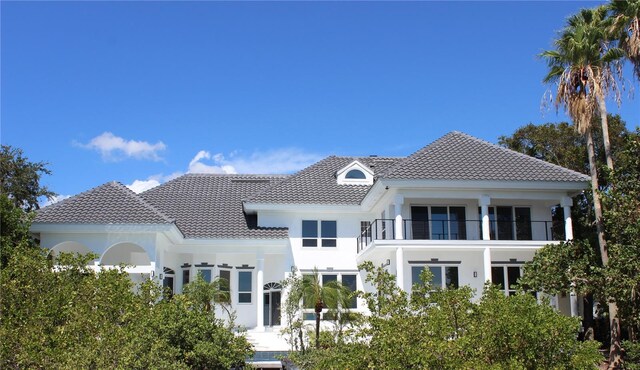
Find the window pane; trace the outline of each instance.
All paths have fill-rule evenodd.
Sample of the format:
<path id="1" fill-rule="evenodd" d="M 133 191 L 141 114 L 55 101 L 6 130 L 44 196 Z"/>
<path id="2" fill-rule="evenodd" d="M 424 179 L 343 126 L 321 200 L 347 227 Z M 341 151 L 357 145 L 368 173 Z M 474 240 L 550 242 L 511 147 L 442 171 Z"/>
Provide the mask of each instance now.
<path id="1" fill-rule="evenodd" d="M 189 283 L 190 277 L 190 271 L 188 269 L 184 269 L 186 270 L 183 270 L 183 275 L 182 273 L 183 281 L 183 285 L 185 285 Z"/>
<path id="2" fill-rule="evenodd" d="M 303 274 L 303 280 L 305 285 L 309 286 L 313 285 L 314 277 L 313 275 L 309 274 Z M 314 308 L 314 302 L 306 300 L 304 296 L 303 299 L 303 307 L 306 308 Z M 312 319 L 316 318 L 314 316 Z M 306 317 L 305 320 L 307 320 Z"/>
<path id="3" fill-rule="evenodd" d="M 414 240 L 423 240 L 428 239 L 429 234 L 428 221 L 428 207 L 414 206 L 411 209 L 411 218 L 412 235 Z"/>
<path id="4" fill-rule="evenodd" d="M 430 266 L 429 269 L 433 275 L 432 281 L 431 282 L 433 287 L 442 287 L 442 268 L 439 266 Z"/>
<path id="5" fill-rule="evenodd" d="M 504 268 L 502 267 L 492 267 L 491 271 L 492 277 L 492 283 L 495 285 L 499 286 L 500 289 L 504 290 Z"/>
<path id="6" fill-rule="evenodd" d="M 361 234 L 359 234 L 363 237 L 371 238 L 371 229 L 370 227 L 371 225 L 370 221 L 361 221 L 361 229 L 360 227 Z"/>
<path id="7" fill-rule="evenodd" d="M 303 220 L 302 223 L 302 237 L 305 238 L 317 238 L 318 236 L 318 226 L 317 221 L 313 220 Z"/>
<path id="8" fill-rule="evenodd" d="M 335 281 L 337 281 L 337 275 L 333 274 L 325 274 L 327 275 L 322 275 L 322 284 L 325 285 L 330 282 Z"/>
<path id="9" fill-rule="evenodd" d="M 303 320 L 315 320 L 316 316 L 316 314 L 312 312 L 311 313 L 307 312 L 305 313 L 303 313 Z"/>
<path id="10" fill-rule="evenodd" d="M 432 228 L 431 239 L 436 240 L 448 240 L 448 224 L 447 207 L 431 207 L 431 224 Z"/>
<path id="11" fill-rule="evenodd" d="M 508 277 L 509 289 L 511 290 L 515 289 L 515 285 L 517 284 L 517 281 L 520 277 L 520 267 L 514 266 L 510 266 L 512 267 L 508 267 L 508 272 L 507 270 Z"/>
<path id="12" fill-rule="evenodd" d="M 349 275 L 343 274 L 342 277 L 342 284 L 351 292 L 353 292 L 357 290 L 357 288 L 356 275 Z M 357 297 L 352 297 L 350 301 L 348 309 L 349 308 L 357 308 Z"/>
<path id="13" fill-rule="evenodd" d="M 420 275 L 422 272 L 424 268 L 423 266 L 412 266 L 412 270 L 411 268 L 412 274 L 412 285 L 417 284 L 422 284 L 422 282 L 420 279 Z"/>
<path id="14" fill-rule="evenodd" d="M 466 222 L 465 207 L 450 207 L 449 211 L 450 227 L 450 234 L 452 240 L 466 240 Z"/>
<path id="15" fill-rule="evenodd" d="M 497 207 L 497 215 L 498 237 L 499 240 L 513 240 L 513 226 L 512 207 Z"/>
<path id="16" fill-rule="evenodd" d="M 251 293 L 239 293 L 238 300 L 239 303 L 251 303 Z"/>
<path id="17" fill-rule="evenodd" d="M 531 219 L 531 213 L 530 208 L 522 207 L 516 207 L 515 210 L 516 224 L 516 228 L 517 240 L 532 240 Z"/>
<path id="18" fill-rule="evenodd" d="M 335 221 L 321 221 L 321 229 L 322 227 L 321 234 L 322 238 L 336 238 L 337 236 L 337 222 Z"/>
<path id="19" fill-rule="evenodd" d="M 204 280 L 208 283 L 212 282 L 211 281 L 211 270 L 209 269 L 200 269 L 199 272 Z"/>
<path id="20" fill-rule="evenodd" d="M 322 239 L 322 247 L 335 247 L 337 246 L 337 242 L 336 239 Z"/>
<path id="21" fill-rule="evenodd" d="M 446 287 L 449 288 L 457 288 L 459 287 L 458 282 L 458 267 L 452 266 L 448 266 L 450 267 L 445 267 L 446 279 Z"/>
<path id="22" fill-rule="evenodd" d="M 240 271 L 238 274 L 239 281 L 238 290 L 240 292 L 251 292 L 252 288 L 251 286 L 252 284 L 251 277 L 252 279 L 252 273 L 249 271 Z"/>
<path id="23" fill-rule="evenodd" d="M 230 275 L 231 275 L 229 270 L 220 270 L 219 275 L 220 278 L 225 280 L 226 283 L 221 284 L 221 290 L 228 291 L 230 291 L 230 287 L 231 283 Z"/>
<path id="24" fill-rule="evenodd" d="M 355 169 L 348 172 L 345 177 L 347 179 L 366 179 L 366 178 L 365 174 L 362 171 Z"/>
<path id="25" fill-rule="evenodd" d="M 317 247 L 317 239 L 303 239 L 302 246 L 305 247 Z"/>

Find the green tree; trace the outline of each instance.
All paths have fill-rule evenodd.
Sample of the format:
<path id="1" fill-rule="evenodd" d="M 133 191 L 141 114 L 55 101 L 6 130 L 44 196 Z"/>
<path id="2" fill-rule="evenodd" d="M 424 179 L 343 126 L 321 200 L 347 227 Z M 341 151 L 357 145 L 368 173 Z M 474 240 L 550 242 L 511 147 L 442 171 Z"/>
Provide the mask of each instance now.
<path id="1" fill-rule="evenodd" d="M 611 12 L 611 24 L 609 30 L 612 34 L 614 38 L 618 40 L 619 47 L 623 49 L 626 57 L 632 64 L 636 79 L 640 80 L 640 1 L 636 0 L 615 0 L 610 2 L 608 6 Z"/>
<path id="2" fill-rule="evenodd" d="M 549 70 L 543 81 L 557 84 L 555 107 L 562 106 L 571 118 L 579 132 L 586 136 L 587 148 L 597 235 L 602 263 L 606 267 L 609 262 L 609 253 L 606 242 L 601 202 L 598 190 L 598 176 L 591 124 L 595 115 L 600 114 L 605 153 L 608 169 L 614 169 L 609 139 L 605 98 L 608 92 L 615 88 L 616 84 L 611 65 L 623 56 L 623 52 L 618 48 L 608 46 L 608 33 L 604 27 L 608 9 L 604 6 L 593 9 L 584 9 L 569 18 L 566 25 L 555 42 L 555 49 L 544 52 L 540 55 L 548 61 Z M 609 299 L 608 306 L 610 317 L 611 340 L 610 353 L 610 367 L 618 366 L 621 360 L 620 345 L 620 328 L 616 302 Z"/>
<path id="3" fill-rule="evenodd" d="M 39 209 L 39 199 L 43 197 L 50 199 L 56 194 L 40 183 L 42 175 L 51 175 L 46 162 L 30 162 L 28 158 L 23 156 L 23 150 L 6 145 L 2 145 L 0 152 L 0 194 L 5 196 L 10 199 L 17 208 L 21 208 L 28 211 Z"/>

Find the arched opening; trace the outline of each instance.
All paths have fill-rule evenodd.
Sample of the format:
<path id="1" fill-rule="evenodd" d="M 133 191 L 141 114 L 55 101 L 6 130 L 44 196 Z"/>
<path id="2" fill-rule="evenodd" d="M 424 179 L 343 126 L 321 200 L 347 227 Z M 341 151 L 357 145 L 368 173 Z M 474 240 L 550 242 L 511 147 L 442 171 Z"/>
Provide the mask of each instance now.
<path id="1" fill-rule="evenodd" d="M 163 275 L 162 280 L 164 291 L 165 293 L 167 298 L 171 298 L 173 296 L 175 287 L 175 271 L 172 269 L 164 266 L 163 271 Z"/>
<path id="2" fill-rule="evenodd" d="M 103 265 L 116 265 L 123 264 L 137 266 L 145 266 L 150 265 L 150 258 L 144 249 L 140 246 L 133 243 L 127 242 L 116 244 L 107 249 L 99 262 Z"/>
<path id="3" fill-rule="evenodd" d="M 357 169 L 352 169 L 346 174 L 345 179 L 366 179 L 366 175 L 361 170 Z"/>
<path id="4" fill-rule="evenodd" d="M 58 244 L 51 248 L 49 252 L 49 256 L 55 260 L 57 256 L 61 253 L 68 253 L 79 254 L 84 255 L 93 252 L 89 248 L 82 244 L 77 242 L 71 241 L 67 241 Z"/>
<path id="5" fill-rule="evenodd" d="M 280 283 L 275 282 L 271 282 L 264 285 L 264 300 L 263 298 L 264 306 L 264 326 L 277 326 L 281 325 L 281 295 L 282 287 Z"/>

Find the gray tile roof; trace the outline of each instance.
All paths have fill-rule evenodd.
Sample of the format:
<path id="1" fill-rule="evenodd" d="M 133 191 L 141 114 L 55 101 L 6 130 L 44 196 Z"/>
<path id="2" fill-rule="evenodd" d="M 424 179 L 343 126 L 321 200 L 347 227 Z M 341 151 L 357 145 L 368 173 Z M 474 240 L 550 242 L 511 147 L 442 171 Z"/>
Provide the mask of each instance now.
<path id="1" fill-rule="evenodd" d="M 139 196 L 175 219 L 177 225 L 186 238 L 259 239 L 288 238 L 288 230 L 284 228 L 257 228 L 250 216 L 248 219 L 243 212 L 242 199 L 258 192 L 274 184 L 282 181 L 287 176 L 257 175 L 187 174 L 142 193 Z"/>
<path id="2" fill-rule="evenodd" d="M 453 180 L 493 180 L 526 181 L 584 182 L 589 180 L 588 176 L 496 145 L 479 139 L 463 133 L 454 131 L 442 137 L 389 168 L 381 177 L 391 179 L 430 179 Z"/>
<path id="3" fill-rule="evenodd" d="M 55 204 L 42 208 L 36 212 L 34 223 L 110 224 L 168 224 L 174 222 L 171 218 L 154 207 L 125 186 L 117 182 L 109 182 Z"/>
<path id="4" fill-rule="evenodd" d="M 372 186 L 360 185 L 337 185 L 336 172 L 356 160 L 372 169 L 375 174 L 383 172 L 390 166 L 398 162 L 401 158 L 369 157 L 346 157 L 330 156 L 292 175 L 283 181 L 272 186 L 259 193 L 247 198 L 246 202 L 257 203 L 300 204 L 354 205 L 358 205 Z"/>

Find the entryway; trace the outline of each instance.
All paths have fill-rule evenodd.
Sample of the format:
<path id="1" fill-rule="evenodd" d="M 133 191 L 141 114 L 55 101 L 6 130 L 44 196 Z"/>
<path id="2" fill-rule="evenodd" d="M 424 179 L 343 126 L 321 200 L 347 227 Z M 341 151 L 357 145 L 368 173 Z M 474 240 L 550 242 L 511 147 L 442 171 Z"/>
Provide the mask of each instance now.
<path id="1" fill-rule="evenodd" d="M 273 282 L 264 285 L 264 327 L 275 326 L 281 326 L 281 294 L 282 288 L 281 284 Z"/>

